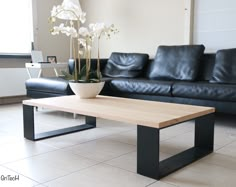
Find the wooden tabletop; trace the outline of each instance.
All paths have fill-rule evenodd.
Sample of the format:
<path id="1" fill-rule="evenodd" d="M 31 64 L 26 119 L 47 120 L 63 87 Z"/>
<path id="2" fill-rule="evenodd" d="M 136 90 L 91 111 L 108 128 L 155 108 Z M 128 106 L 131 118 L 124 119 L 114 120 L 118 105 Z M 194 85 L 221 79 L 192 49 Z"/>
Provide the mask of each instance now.
<path id="1" fill-rule="evenodd" d="M 38 99 L 24 100 L 23 103 L 25 105 L 36 106 L 56 110 L 74 113 L 107 119 L 124 122 L 157 128 L 161 128 L 166 127 L 171 125 L 198 117 L 215 112 L 215 109 L 211 107 L 205 107 L 189 105 L 168 103 L 162 102 L 151 101 L 131 99 L 114 97 L 102 96 L 98 96 L 93 99 L 80 99 L 79 97 L 72 95 L 74 96 L 67 96 L 57 97 Z"/>

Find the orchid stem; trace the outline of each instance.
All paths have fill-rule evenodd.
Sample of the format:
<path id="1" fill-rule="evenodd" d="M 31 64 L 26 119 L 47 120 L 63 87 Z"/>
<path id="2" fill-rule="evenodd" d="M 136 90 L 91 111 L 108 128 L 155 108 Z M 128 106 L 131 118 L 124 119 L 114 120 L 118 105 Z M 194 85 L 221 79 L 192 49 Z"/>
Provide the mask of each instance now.
<path id="1" fill-rule="evenodd" d="M 99 47 L 100 49 L 99 45 L 99 41 L 100 37 L 98 39 L 98 47 L 97 56 L 98 54 L 97 59 L 97 77 L 100 81 L 100 51 Z"/>

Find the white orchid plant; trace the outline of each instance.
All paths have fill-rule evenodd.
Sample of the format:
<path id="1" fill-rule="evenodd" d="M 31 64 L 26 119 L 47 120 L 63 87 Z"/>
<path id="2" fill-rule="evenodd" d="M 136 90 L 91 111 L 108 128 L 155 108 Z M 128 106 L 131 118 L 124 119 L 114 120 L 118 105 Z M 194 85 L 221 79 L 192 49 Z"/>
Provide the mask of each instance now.
<path id="1" fill-rule="evenodd" d="M 106 36 L 106 38 L 110 38 L 111 34 L 119 32 L 115 28 L 113 24 L 107 27 L 104 23 L 89 24 L 88 28 L 84 27 L 80 27 L 81 23 L 85 23 L 86 19 L 86 13 L 82 12 L 81 7 L 71 3 L 65 6 L 62 2 L 62 5 L 54 6 L 51 12 L 51 17 L 50 15 L 49 22 L 54 25 L 50 31 L 52 35 L 57 35 L 61 33 L 71 38 L 71 43 L 73 50 L 73 56 L 75 64 L 74 70 L 73 74 L 71 74 L 64 72 L 65 78 L 68 79 L 80 82 L 100 82 L 101 80 L 99 48 L 99 41 L 102 36 Z M 97 70 L 91 70 L 91 52 L 93 45 L 96 40 L 97 44 Z M 55 24 L 58 18 L 64 20 L 64 23 L 60 23 L 58 27 Z M 86 62 L 85 66 L 81 67 L 80 60 L 82 58 L 86 59 Z M 78 60 L 78 65 L 77 62 L 77 58 Z"/>

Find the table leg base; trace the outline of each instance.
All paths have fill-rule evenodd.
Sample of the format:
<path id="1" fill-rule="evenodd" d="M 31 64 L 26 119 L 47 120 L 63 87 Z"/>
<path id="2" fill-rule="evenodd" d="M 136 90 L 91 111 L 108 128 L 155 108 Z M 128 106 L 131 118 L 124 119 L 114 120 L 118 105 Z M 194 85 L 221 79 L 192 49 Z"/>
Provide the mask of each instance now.
<path id="1" fill-rule="evenodd" d="M 214 136 L 214 114 L 209 114 L 195 119 L 195 132 L 194 147 L 191 148 L 173 156 L 166 159 L 162 161 L 159 161 L 160 137 L 160 129 L 139 125 L 138 124 L 137 135 L 137 173 L 158 180 L 174 172 L 179 169 L 184 167 L 193 162 L 213 152 Z"/>
<path id="2" fill-rule="evenodd" d="M 86 116 L 85 119 L 85 124 L 61 129 L 51 131 L 40 133 L 35 133 L 34 116 L 34 108 L 33 106 L 23 105 L 23 113 L 24 131 L 24 137 L 27 139 L 34 141 L 40 140 L 53 137 L 59 136 L 72 133 L 81 131 L 93 128 L 97 127 L 96 126 L 96 118 L 94 117 Z"/>
<path id="3" fill-rule="evenodd" d="M 173 172 L 177 171 L 177 170 L 182 168 L 204 157 L 213 152 L 210 150 L 206 150 L 199 148 L 193 147 L 189 149 L 178 154 L 168 158 L 160 162 L 159 170 L 160 170 L 159 178 L 157 179 L 160 179 L 168 175 Z"/>

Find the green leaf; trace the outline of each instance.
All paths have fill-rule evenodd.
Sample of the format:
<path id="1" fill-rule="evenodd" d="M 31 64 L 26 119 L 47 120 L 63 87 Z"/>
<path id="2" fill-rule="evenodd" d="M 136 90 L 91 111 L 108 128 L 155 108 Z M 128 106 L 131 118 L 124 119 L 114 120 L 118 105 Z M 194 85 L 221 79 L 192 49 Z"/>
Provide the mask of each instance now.
<path id="1" fill-rule="evenodd" d="M 93 71 L 89 72 L 89 79 L 98 79 L 97 75 L 97 71 Z"/>
<path id="2" fill-rule="evenodd" d="M 80 71 L 80 74 L 78 74 L 78 79 L 81 80 L 86 80 L 86 66 L 84 65 Z"/>
<path id="3" fill-rule="evenodd" d="M 101 81 L 98 79 L 90 79 L 89 82 L 92 83 L 97 83 Z"/>
<path id="4" fill-rule="evenodd" d="M 73 80 L 74 78 L 74 74 L 71 74 L 65 71 L 61 71 L 62 75 L 64 75 L 64 79 L 69 80 Z"/>
<path id="5" fill-rule="evenodd" d="M 88 80 L 86 78 L 86 65 L 84 65 L 80 71 L 80 74 L 78 74 L 78 82 L 89 83 L 96 83 L 101 81 L 101 79 L 102 75 L 100 71 L 99 76 L 98 78 L 97 70 L 90 70 Z M 71 74 L 65 71 L 61 71 L 61 72 L 63 76 L 62 78 L 66 79 L 67 80 L 74 80 L 74 72 Z"/>

